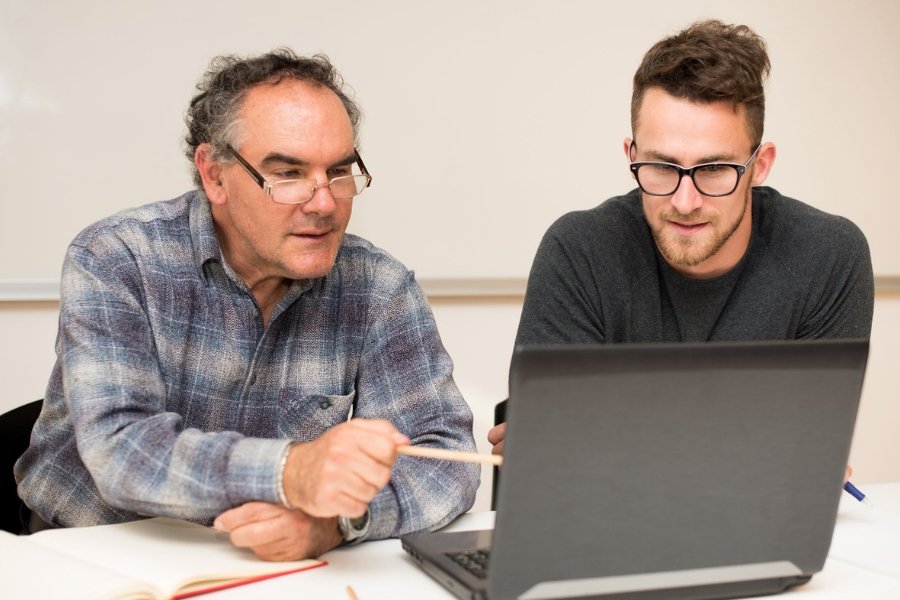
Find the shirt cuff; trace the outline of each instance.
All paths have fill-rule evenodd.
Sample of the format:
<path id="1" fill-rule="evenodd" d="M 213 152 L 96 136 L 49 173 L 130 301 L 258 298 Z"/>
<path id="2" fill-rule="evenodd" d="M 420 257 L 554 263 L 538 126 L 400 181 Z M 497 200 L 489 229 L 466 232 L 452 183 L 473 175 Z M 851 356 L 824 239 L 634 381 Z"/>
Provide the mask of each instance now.
<path id="1" fill-rule="evenodd" d="M 293 508 L 287 496 L 284 486 L 284 474 L 288 457 L 291 450 L 295 444 L 291 443 L 284 448 L 280 463 L 280 467 L 278 471 L 277 484 L 277 488 L 279 495 L 280 503 L 287 508 Z"/>
<path id="2" fill-rule="evenodd" d="M 284 504 L 284 491 L 283 487 L 284 463 L 292 441 L 283 439 L 244 438 L 237 441 L 231 449 L 227 470 L 226 493 L 231 504 L 236 506 L 250 501 L 262 501 L 272 503 Z"/>

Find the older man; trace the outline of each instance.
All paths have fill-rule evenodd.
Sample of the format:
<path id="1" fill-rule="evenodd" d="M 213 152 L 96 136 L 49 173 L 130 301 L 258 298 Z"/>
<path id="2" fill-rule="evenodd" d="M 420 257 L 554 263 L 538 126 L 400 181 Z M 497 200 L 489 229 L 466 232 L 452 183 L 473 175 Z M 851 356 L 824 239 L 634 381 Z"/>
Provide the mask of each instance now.
<path id="1" fill-rule="evenodd" d="M 41 520 L 55 527 L 122 522 L 148 516 L 174 516 L 211 524 L 230 532 L 232 541 L 274 561 L 318 555 L 344 542 L 388 537 L 442 526 L 472 506 L 478 482 L 477 466 L 397 456 L 398 447 L 409 443 L 461 450 L 474 450 L 471 413 L 453 382 L 451 362 L 440 341 L 429 306 L 411 272 L 385 252 L 345 232 L 354 200 L 372 181 L 356 148 L 360 109 L 343 91 L 341 79 L 324 56 L 305 58 L 280 50 L 253 58 L 218 57 L 200 83 L 187 114 L 187 154 L 194 163 L 197 188 L 176 199 L 125 211 L 86 228 L 71 244 L 64 265 L 56 363 L 31 445 L 15 467 L 20 495 Z"/>

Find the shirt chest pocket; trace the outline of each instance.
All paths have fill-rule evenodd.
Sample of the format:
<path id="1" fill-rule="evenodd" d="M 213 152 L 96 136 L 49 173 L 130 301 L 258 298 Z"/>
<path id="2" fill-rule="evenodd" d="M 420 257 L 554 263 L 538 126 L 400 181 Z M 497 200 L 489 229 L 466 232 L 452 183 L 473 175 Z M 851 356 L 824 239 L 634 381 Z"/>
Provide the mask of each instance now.
<path id="1" fill-rule="evenodd" d="M 280 409 L 279 432 L 282 437 L 288 437 L 300 441 L 310 441 L 317 438 L 329 429 L 347 420 L 356 395 L 354 390 L 347 394 L 337 395 L 304 393 L 304 391 L 297 388 L 283 388 L 280 394 Z"/>

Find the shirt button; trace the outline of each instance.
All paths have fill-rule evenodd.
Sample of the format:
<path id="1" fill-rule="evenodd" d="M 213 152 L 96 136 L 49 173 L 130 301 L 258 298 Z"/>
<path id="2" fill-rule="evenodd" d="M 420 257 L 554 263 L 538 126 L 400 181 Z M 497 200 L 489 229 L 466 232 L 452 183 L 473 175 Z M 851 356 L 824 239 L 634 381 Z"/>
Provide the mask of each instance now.
<path id="1" fill-rule="evenodd" d="M 324 410 L 329 408 L 332 406 L 332 402 L 328 399 L 322 399 L 319 403 L 320 408 Z"/>

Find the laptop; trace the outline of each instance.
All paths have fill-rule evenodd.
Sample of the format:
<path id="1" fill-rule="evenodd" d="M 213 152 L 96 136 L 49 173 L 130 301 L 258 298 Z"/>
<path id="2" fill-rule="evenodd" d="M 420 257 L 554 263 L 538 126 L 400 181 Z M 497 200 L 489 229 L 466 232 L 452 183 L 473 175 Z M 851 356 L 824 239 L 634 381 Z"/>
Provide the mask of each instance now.
<path id="1" fill-rule="evenodd" d="M 428 573 L 460 598 L 500 600 L 565 598 L 692 599 L 733 598 L 777 593 L 805 582 L 822 569 L 831 542 L 868 354 L 868 340 L 780 341 L 583 345 L 534 345 L 515 348 L 511 365 L 504 462 L 501 468 L 494 530 L 403 535 L 403 548 Z"/>

